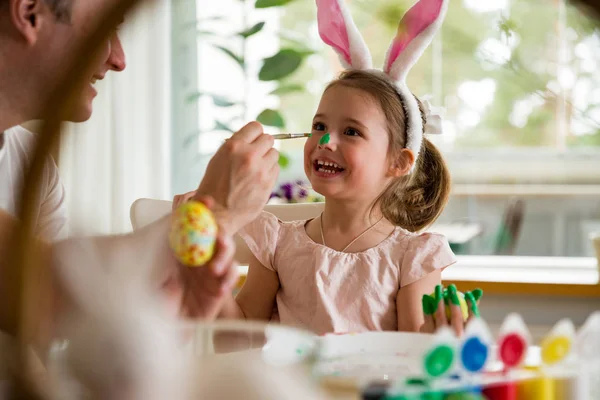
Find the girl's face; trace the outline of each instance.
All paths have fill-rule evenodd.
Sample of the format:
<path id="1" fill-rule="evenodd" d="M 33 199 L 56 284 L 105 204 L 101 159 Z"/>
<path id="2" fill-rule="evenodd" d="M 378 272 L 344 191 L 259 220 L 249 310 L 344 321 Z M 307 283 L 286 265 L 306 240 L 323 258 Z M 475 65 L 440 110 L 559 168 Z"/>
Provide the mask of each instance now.
<path id="1" fill-rule="evenodd" d="M 324 93 L 313 121 L 312 132 L 313 136 L 306 141 L 304 152 L 304 165 L 306 174 L 315 191 L 330 199 L 362 199 L 370 201 L 378 197 L 393 178 L 388 157 L 389 143 L 386 119 L 378 103 L 367 93 L 359 89 L 337 85 L 332 87 Z M 329 140 L 324 139 L 325 134 L 329 134 Z"/>

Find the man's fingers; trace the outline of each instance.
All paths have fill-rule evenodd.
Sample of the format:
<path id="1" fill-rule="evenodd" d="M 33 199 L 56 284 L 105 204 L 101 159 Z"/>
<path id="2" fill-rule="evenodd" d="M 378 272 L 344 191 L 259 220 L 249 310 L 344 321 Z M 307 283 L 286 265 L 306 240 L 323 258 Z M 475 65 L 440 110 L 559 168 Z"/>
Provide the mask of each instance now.
<path id="1" fill-rule="evenodd" d="M 223 279 L 221 289 L 221 294 L 226 294 L 231 292 L 239 281 L 239 269 L 237 263 L 233 262 L 230 267 L 227 271 L 227 273 Z"/>
<path id="2" fill-rule="evenodd" d="M 208 267 L 218 276 L 220 276 L 224 274 L 227 268 L 232 262 L 234 257 L 235 251 L 235 246 L 234 242 L 229 236 L 225 237 L 220 235 L 217 237 L 216 248 L 215 253 L 209 263 Z"/>
<path id="3" fill-rule="evenodd" d="M 175 195 L 172 202 L 172 211 L 175 211 L 181 203 L 181 199 L 182 195 Z"/>
<path id="4" fill-rule="evenodd" d="M 247 124 L 241 129 L 237 132 L 233 134 L 229 140 L 239 140 L 247 143 L 251 143 L 255 141 L 259 136 L 263 134 L 263 127 L 259 122 L 254 121 Z"/>
<path id="5" fill-rule="evenodd" d="M 274 139 L 272 135 L 262 134 L 254 140 L 252 144 L 255 153 L 259 156 L 263 157 L 273 149 L 274 143 Z"/>
<path id="6" fill-rule="evenodd" d="M 276 149 L 271 147 L 267 153 L 265 154 L 264 159 L 265 163 L 272 166 L 274 165 L 278 165 L 280 154 Z"/>
<path id="7" fill-rule="evenodd" d="M 207 208 L 212 210 L 214 208 L 215 204 L 215 200 L 210 196 L 205 195 L 198 192 L 194 192 L 194 193 L 190 199 L 187 200 L 193 200 L 197 202 L 203 203 Z"/>

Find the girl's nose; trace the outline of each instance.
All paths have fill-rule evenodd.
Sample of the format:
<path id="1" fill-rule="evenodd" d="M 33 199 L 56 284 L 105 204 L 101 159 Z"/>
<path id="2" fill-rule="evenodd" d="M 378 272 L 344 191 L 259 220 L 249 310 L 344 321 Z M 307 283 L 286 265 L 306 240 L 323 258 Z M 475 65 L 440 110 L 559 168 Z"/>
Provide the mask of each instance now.
<path id="1" fill-rule="evenodd" d="M 322 136 L 319 142 L 319 147 L 323 148 L 324 149 L 334 150 L 335 146 L 335 141 L 331 133 L 326 133 L 326 134 Z"/>

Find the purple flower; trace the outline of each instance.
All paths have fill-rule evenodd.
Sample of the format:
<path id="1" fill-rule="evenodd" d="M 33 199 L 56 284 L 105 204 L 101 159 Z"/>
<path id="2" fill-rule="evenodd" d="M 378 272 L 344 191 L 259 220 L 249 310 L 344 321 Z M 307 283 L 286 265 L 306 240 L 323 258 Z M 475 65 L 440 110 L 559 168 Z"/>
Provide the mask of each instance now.
<path id="1" fill-rule="evenodd" d="M 288 201 L 291 201 L 293 198 L 293 188 L 292 184 L 288 183 L 280 186 L 281 191 L 282 189 L 283 195 Z"/>

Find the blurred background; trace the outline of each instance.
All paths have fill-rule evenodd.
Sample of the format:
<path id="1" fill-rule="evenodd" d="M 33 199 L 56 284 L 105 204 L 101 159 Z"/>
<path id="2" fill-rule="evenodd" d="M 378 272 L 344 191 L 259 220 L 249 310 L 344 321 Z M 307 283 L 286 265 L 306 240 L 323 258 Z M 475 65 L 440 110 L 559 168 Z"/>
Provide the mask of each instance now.
<path id="1" fill-rule="evenodd" d="M 465 0 L 452 2 L 442 31 L 408 78 L 410 87 L 418 95 L 445 109 L 444 135 L 432 139 L 443 150 L 455 178 L 452 199 L 440 222 L 458 254 L 581 257 L 595 255 L 589 234 L 600 229 L 600 79 L 600 39 L 596 23 L 575 6 L 563 0 Z M 120 31 L 128 57 L 127 71 L 110 75 L 102 82 L 93 120 L 83 125 L 73 125 L 60 150 L 59 163 L 67 188 L 72 222 L 83 214 L 97 220 L 93 227 L 72 226 L 71 231 L 119 232 L 129 230 L 128 207 L 138 197 L 166 198 L 196 188 L 208 160 L 223 140 L 249 120 L 259 119 L 271 133 L 308 131 L 324 85 L 341 70 L 335 54 L 318 38 L 313 0 L 224 0 L 214 2 L 200 0 L 152 1 L 142 6 L 126 20 Z M 372 51 L 375 65 L 380 65 L 400 18 L 413 2 L 401 0 L 348 0 L 357 24 Z M 302 141 L 281 142 L 281 185 L 303 180 Z M 288 198 L 283 201 L 310 201 L 316 198 Z"/>
<path id="2" fill-rule="evenodd" d="M 408 77 L 412 92 L 445 109 L 444 135 L 431 138 L 442 150 L 450 166 L 454 182 L 450 204 L 432 230 L 446 234 L 460 262 L 443 278 L 467 289 L 479 284 L 488 293 L 484 311 L 490 320 L 500 321 L 507 312 L 518 310 L 543 331 L 560 316 L 570 316 L 579 324 L 600 302 L 600 286 L 592 236 L 600 230 L 600 73 L 600 36 L 597 22 L 583 9 L 565 0 L 452 0 L 441 32 Z M 171 199 L 173 195 L 196 189 L 209 159 L 228 136 L 252 119 L 262 122 L 268 133 L 309 131 L 323 87 L 342 70 L 336 56 L 318 37 L 314 0 L 149 0 L 128 16 L 120 30 L 129 65 L 123 73 L 110 73 L 99 85 L 93 118 L 85 124 L 70 124 L 56 156 L 67 192 L 71 235 L 130 232 L 129 208 L 137 198 Z M 415 2 L 405 0 L 346 0 L 378 67 L 381 63 L 402 15 Z M 306 186 L 302 163 L 303 140 L 279 142 L 281 174 L 271 202 L 320 201 L 320 197 Z"/>

